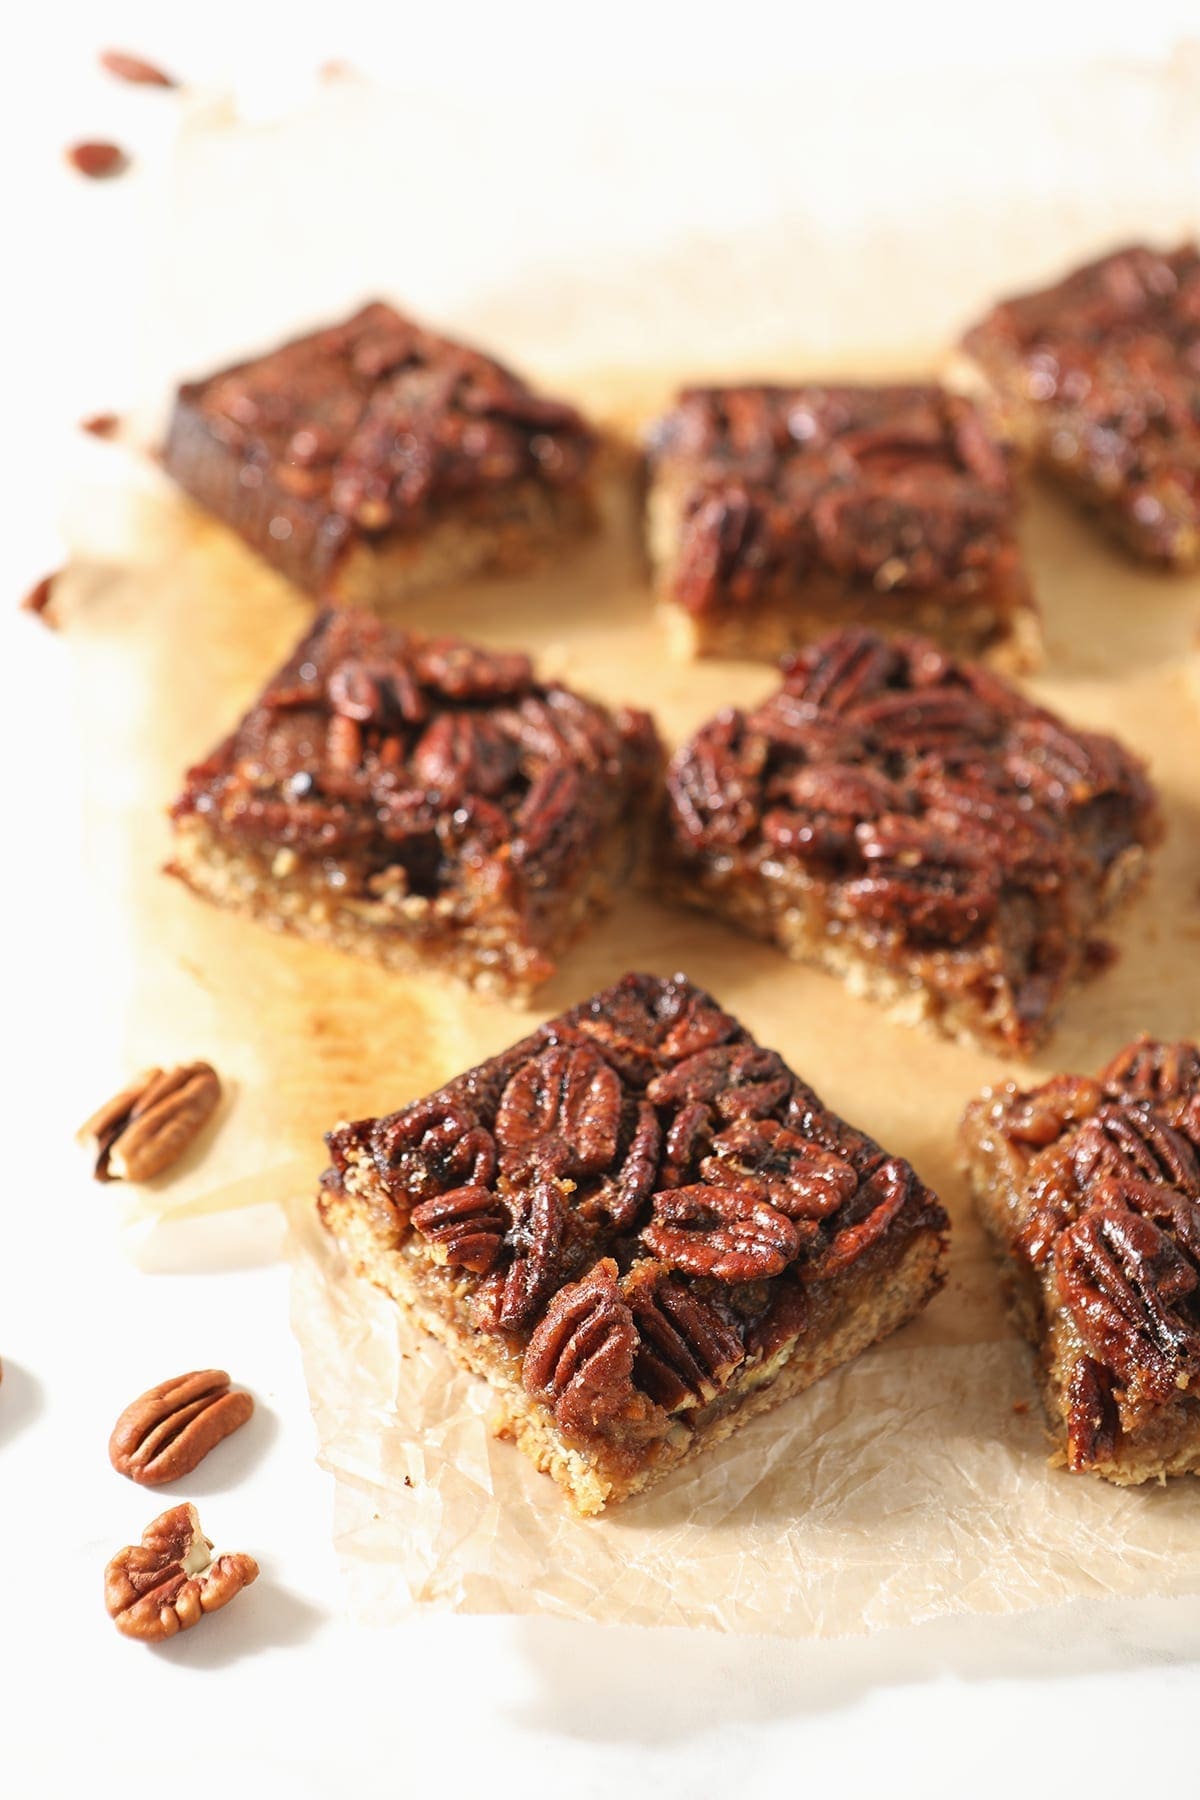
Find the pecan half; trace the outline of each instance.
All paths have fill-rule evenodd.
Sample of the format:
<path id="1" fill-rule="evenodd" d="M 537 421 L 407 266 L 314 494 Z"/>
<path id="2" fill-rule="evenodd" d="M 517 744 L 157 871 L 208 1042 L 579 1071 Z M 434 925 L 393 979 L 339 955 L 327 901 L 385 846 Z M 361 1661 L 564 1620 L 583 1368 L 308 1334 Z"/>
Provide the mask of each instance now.
<path id="1" fill-rule="evenodd" d="M 1089 1468 L 1114 1456 L 1119 1430 L 1119 1414 L 1112 1390 L 1112 1380 L 1109 1371 L 1091 1357 L 1082 1355 L 1074 1366 L 1068 1386 L 1068 1467 L 1075 1472 Z"/>
<path id="2" fill-rule="evenodd" d="M 160 68 L 145 59 L 125 51 L 111 49 L 101 52 L 99 59 L 101 66 L 114 77 L 131 84 L 173 88 L 178 85 L 176 80 Z"/>
<path id="3" fill-rule="evenodd" d="M 412 771 L 422 784 L 449 797 L 469 792 L 491 797 L 505 791 L 519 762 L 515 746 L 488 716 L 465 713 L 444 713 L 427 726 L 412 754 Z"/>
<path id="4" fill-rule="evenodd" d="M 248 1392 L 231 1389 L 229 1376 L 224 1370 L 205 1370 L 170 1379 L 148 1390 L 123 1410 L 109 1439 L 109 1459 L 115 1471 L 142 1485 L 157 1485 L 178 1479 L 192 1472 L 218 1443 L 246 1422 L 254 1411 L 254 1400 Z"/>
<path id="5" fill-rule="evenodd" d="M 495 1141 L 470 1108 L 434 1095 L 385 1120 L 373 1137 L 372 1153 L 377 1168 L 390 1193 L 426 1198 L 463 1185 L 486 1187 L 495 1176 L 497 1165 Z"/>
<path id="6" fill-rule="evenodd" d="M 766 1116 L 787 1097 L 793 1081 L 778 1054 L 747 1043 L 702 1051 L 655 1077 L 647 1086 L 647 1097 L 654 1103 L 681 1107 L 698 1103 L 713 1106 L 724 1119 Z"/>
<path id="7" fill-rule="evenodd" d="M 221 1096 L 221 1084 L 215 1071 L 207 1062 L 195 1062 L 166 1071 L 156 1068 L 145 1071 L 97 1111 L 78 1131 L 77 1138 L 95 1157 L 94 1175 L 100 1181 L 120 1179 L 141 1183 L 165 1171 L 181 1157 L 215 1111 Z"/>
<path id="8" fill-rule="evenodd" d="M 116 144 L 104 141 L 85 141 L 73 145 L 66 152 L 68 162 L 81 174 L 91 179 L 106 179 L 120 175 L 128 167 L 129 159 L 125 152 Z"/>
<path id="9" fill-rule="evenodd" d="M 1165 1101 L 1189 1095 L 1200 1089 L 1200 1050 L 1190 1042 L 1162 1043 L 1143 1036 L 1122 1050 L 1102 1071 L 1100 1078 L 1106 1093 L 1114 1097 L 1127 1095 L 1150 1101 Z"/>
<path id="10" fill-rule="evenodd" d="M 790 1218 L 821 1219 L 835 1211 L 856 1192 L 860 1181 L 856 1172 L 842 1157 L 817 1146 L 775 1120 L 742 1120 L 735 1122 L 712 1139 L 712 1153 L 700 1164 L 704 1179 L 718 1184 L 733 1177 L 753 1177 L 763 1182 L 770 1203 Z"/>
<path id="11" fill-rule="evenodd" d="M 430 1243 L 436 1260 L 482 1275 L 488 1273 L 496 1263 L 509 1225 L 509 1215 L 503 1203 L 484 1186 L 464 1186 L 424 1201 L 413 1209 L 410 1222 Z"/>
<path id="12" fill-rule="evenodd" d="M 901 1211 L 914 1185 L 913 1171 L 900 1158 L 883 1161 L 862 1185 L 842 1216 L 844 1221 L 824 1249 L 801 1265 L 802 1279 L 826 1279 L 844 1272 L 882 1238 Z"/>
<path id="13" fill-rule="evenodd" d="M 1071 1147 L 1071 1160 L 1081 1189 L 1103 1176 L 1126 1176 L 1150 1183 L 1166 1183 L 1190 1197 L 1200 1196 L 1200 1163 L 1189 1140 L 1162 1120 L 1146 1102 L 1104 1106 L 1083 1124 Z"/>
<path id="14" fill-rule="evenodd" d="M 520 1330 L 530 1325 L 551 1297 L 560 1274 L 560 1260 L 566 1219 L 563 1199 L 556 1181 L 540 1178 L 510 1203 L 513 1217 L 509 1240 L 514 1249 L 514 1259 L 506 1275 L 498 1313 L 500 1330 Z"/>
<path id="15" fill-rule="evenodd" d="M 584 1436 L 594 1435 L 637 1403 L 631 1376 L 639 1340 L 631 1311 L 617 1287 L 617 1264 L 604 1258 L 582 1280 L 561 1289 L 531 1337 L 524 1356 L 522 1376 L 525 1389 L 551 1406 L 562 1429 Z"/>
<path id="16" fill-rule="evenodd" d="M 626 1279 L 622 1288 L 640 1340 L 634 1367 L 634 1384 L 667 1412 L 708 1403 L 727 1387 L 731 1374 L 744 1359 L 745 1353 L 740 1335 L 707 1300 L 654 1265 L 640 1264 Z"/>
<path id="17" fill-rule="evenodd" d="M 641 1238 L 654 1255 L 673 1269 L 730 1283 L 760 1280 L 780 1273 L 797 1256 L 803 1236 L 798 1226 L 764 1199 L 765 1186 L 754 1181 L 722 1186 L 699 1184 L 666 1190 L 654 1195 L 652 1220 L 643 1230 Z"/>
<path id="18" fill-rule="evenodd" d="M 212 1559 L 212 1544 L 203 1534 L 195 1507 L 183 1503 L 157 1517 L 143 1532 L 140 1545 L 126 1546 L 109 1561 L 105 1571 L 105 1605 L 121 1633 L 148 1642 L 161 1642 L 195 1625 L 206 1614 L 222 1608 L 259 1576 L 256 1560 L 243 1553 L 227 1553 Z"/>
<path id="19" fill-rule="evenodd" d="M 563 1150 L 561 1172 L 592 1173 L 610 1168 L 616 1156 L 622 1098 L 619 1078 L 598 1051 L 587 1045 L 562 1045 L 552 1045 L 518 1068 L 504 1089 L 495 1119 L 495 1137 L 507 1165 L 550 1143 Z"/>

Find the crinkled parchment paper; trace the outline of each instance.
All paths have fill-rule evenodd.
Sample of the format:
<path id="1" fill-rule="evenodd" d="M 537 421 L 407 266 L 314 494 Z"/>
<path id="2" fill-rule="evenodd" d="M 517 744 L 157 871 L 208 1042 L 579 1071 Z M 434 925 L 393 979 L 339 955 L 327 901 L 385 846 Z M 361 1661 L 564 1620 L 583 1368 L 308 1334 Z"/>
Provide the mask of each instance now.
<path id="1" fill-rule="evenodd" d="M 1195 1483 L 1127 1492 L 1050 1471 L 1025 1351 L 1012 1339 L 953 1158 L 953 1131 L 966 1098 L 1006 1072 L 995 1059 L 890 1025 L 838 984 L 708 922 L 630 895 L 569 959 L 531 1017 L 418 979 L 403 981 L 208 908 L 158 872 L 169 846 L 163 813 L 183 770 L 228 728 L 305 625 L 309 606 L 135 457 L 105 448 L 72 498 L 75 562 L 59 596 L 85 740 L 94 906 L 104 952 L 96 976 L 116 997 L 123 1026 L 112 1069 L 205 1054 L 227 1075 L 231 1093 L 218 1128 L 172 1181 L 128 1199 L 136 1249 L 151 1267 L 187 1261 L 201 1219 L 207 1256 L 238 1257 L 248 1207 L 290 1203 L 295 1327 L 304 1353 L 324 1463 L 337 1477 L 337 1535 L 355 1612 L 385 1620 L 420 1604 L 799 1634 L 850 1633 L 956 1611 L 1003 1612 L 1080 1595 L 1200 1591 L 1200 1510 Z M 1194 226 L 1196 64 L 1184 57 L 1168 72 L 1106 71 L 957 94 L 875 96 L 895 129 L 893 154 L 868 157 L 829 96 L 794 94 L 790 110 L 747 107 L 712 140 L 682 102 L 600 125 L 562 118 L 537 205 L 510 206 L 546 120 L 521 118 L 497 140 L 480 120 L 343 90 L 293 118 L 248 127 L 201 105 L 181 139 L 150 283 L 147 392 L 379 290 L 494 345 L 612 421 L 637 422 L 689 374 L 917 368 L 995 293 L 1131 234 L 1173 236 Z M 554 1487 L 488 1434 L 488 1392 L 402 1324 L 386 1299 L 347 1275 L 311 1218 L 323 1130 L 340 1118 L 398 1107 L 629 968 L 689 972 L 786 1057 L 830 1104 L 916 1164 L 954 1215 L 949 1287 L 919 1322 L 642 1499 L 586 1525 L 567 1518 Z M 1052 495 L 1033 493 L 1024 536 L 1046 615 L 1049 662 L 1034 690 L 1080 724 L 1115 729 L 1152 761 L 1171 829 L 1149 890 L 1120 930 L 1121 960 L 1072 1000 L 1064 1027 L 1032 1074 L 1096 1066 L 1139 1028 L 1175 1036 L 1200 1030 L 1200 714 L 1185 669 L 1200 616 L 1200 583 L 1134 570 Z M 650 705 L 673 743 L 721 704 L 752 702 L 773 685 L 769 669 L 737 664 L 669 665 L 651 613 L 629 496 L 613 495 L 607 534 L 553 572 L 426 596 L 408 611 L 412 624 L 531 647 L 545 667 L 606 698 Z M 411 190 L 400 177 L 419 148 L 427 174 Z M 311 219 L 330 230 L 314 257 Z"/>

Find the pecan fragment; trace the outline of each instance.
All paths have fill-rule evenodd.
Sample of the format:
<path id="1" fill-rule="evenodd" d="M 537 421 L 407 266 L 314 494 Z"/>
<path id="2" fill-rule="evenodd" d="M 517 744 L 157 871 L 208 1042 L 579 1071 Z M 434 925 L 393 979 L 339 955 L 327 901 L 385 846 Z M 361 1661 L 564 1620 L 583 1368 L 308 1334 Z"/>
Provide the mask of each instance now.
<path id="1" fill-rule="evenodd" d="M 631 1311 L 618 1290 L 616 1262 L 604 1258 L 581 1280 L 561 1289 L 533 1334 L 524 1355 L 522 1375 L 525 1389 L 551 1406 L 562 1429 L 583 1436 L 594 1435 L 636 1403 L 632 1375 L 638 1339 Z"/>
<path id="2" fill-rule="evenodd" d="M 1007 1136 L 1019 1143 L 1043 1147 L 1055 1141 L 1069 1125 L 1078 1124 L 1095 1112 L 1101 1101 L 1100 1084 L 1085 1077 L 1058 1075 L 1029 1093 L 1017 1095 L 1004 1117 L 1004 1130 Z"/>
<path id="3" fill-rule="evenodd" d="M 254 1401 L 248 1392 L 231 1389 L 229 1375 L 223 1370 L 204 1370 L 168 1380 L 148 1390 L 122 1412 L 109 1439 L 109 1458 L 115 1470 L 142 1485 L 159 1485 L 189 1475 L 218 1443 L 246 1422 L 254 1411 Z"/>
<path id="4" fill-rule="evenodd" d="M 213 1560 L 211 1542 L 203 1535 L 195 1507 L 184 1503 L 158 1516 L 143 1532 L 140 1545 L 126 1546 L 109 1561 L 105 1571 L 105 1605 L 120 1632 L 146 1642 L 161 1642 L 195 1625 L 204 1615 L 222 1608 L 259 1576 L 258 1564 L 244 1553 L 225 1553 Z"/>
<path id="5" fill-rule="evenodd" d="M 140 57 L 121 50 L 112 49 L 101 52 L 99 59 L 101 65 L 109 74 L 130 84 L 173 88 L 179 85 L 174 78 L 155 65 Z"/>
<path id="6" fill-rule="evenodd" d="M 92 179 L 112 178 L 124 172 L 129 160 L 125 152 L 115 144 L 103 141 L 83 141 L 72 146 L 66 152 L 67 160 L 81 174 Z"/>
<path id="7" fill-rule="evenodd" d="M 803 1238 L 800 1228 L 764 1199 L 765 1187 L 761 1183 L 743 1182 L 721 1186 L 698 1184 L 661 1191 L 653 1198 L 653 1218 L 640 1235 L 651 1252 L 668 1266 L 693 1275 L 710 1277 L 730 1284 L 764 1279 L 780 1273 L 797 1255 Z"/>
<path id="8" fill-rule="evenodd" d="M 467 1186 L 451 1190 L 421 1203 L 413 1209 L 410 1223 L 430 1241 L 436 1259 L 481 1275 L 488 1273 L 496 1263 L 509 1225 L 509 1216 L 503 1203 L 484 1186 Z"/>
<path id="9" fill-rule="evenodd" d="M 221 1084 L 215 1071 L 207 1062 L 195 1062 L 166 1071 L 156 1068 L 145 1071 L 95 1113 L 79 1130 L 77 1137 L 95 1157 L 94 1174 L 99 1181 L 121 1179 L 140 1183 L 164 1172 L 182 1156 L 215 1111 L 221 1096 Z"/>

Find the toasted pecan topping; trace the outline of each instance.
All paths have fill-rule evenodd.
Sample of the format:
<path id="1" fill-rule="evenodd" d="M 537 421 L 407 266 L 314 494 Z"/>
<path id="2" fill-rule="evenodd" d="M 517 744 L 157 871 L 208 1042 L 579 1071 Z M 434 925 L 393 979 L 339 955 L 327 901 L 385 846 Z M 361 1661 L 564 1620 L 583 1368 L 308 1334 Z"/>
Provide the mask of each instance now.
<path id="1" fill-rule="evenodd" d="M 658 774 L 659 744 L 649 715 L 624 709 L 613 711 L 552 684 L 537 683 L 527 657 L 448 639 L 411 637 L 368 614 L 346 611 L 324 614 L 228 740 L 189 773 L 173 816 L 202 815 L 210 829 L 261 849 L 286 848 L 329 869 L 337 858 L 340 893 L 372 895 L 371 881 L 382 880 L 415 898 L 437 898 L 447 887 L 466 888 L 490 899 L 514 898 L 518 883 L 532 890 L 591 854 L 592 847 Z"/>
<path id="2" fill-rule="evenodd" d="M 1022 1153 L 1037 1149 L 1026 1171 L 1022 1212 L 1016 1221 L 1015 1249 L 1054 1283 L 1080 1345 L 1068 1398 L 1069 1461 L 1074 1469 L 1110 1459 L 1120 1436 L 1200 1380 L 1200 1059 L 1193 1044 L 1160 1044 L 1144 1037 L 1120 1052 L 1096 1081 L 1064 1075 L 1029 1093 L 1012 1093 L 998 1103 L 996 1125 Z"/>
<path id="3" fill-rule="evenodd" d="M 379 1181 L 414 1247 L 462 1277 L 475 1330 L 503 1334 L 523 1356 L 524 1380 L 572 1434 L 665 1430 L 668 1416 L 713 1401 L 747 1359 L 760 1359 L 805 1328 L 811 1294 L 846 1270 L 890 1233 L 945 1229 L 942 1210 L 908 1167 L 828 1112 L 774 1052 L 759 1047 L 711 997 L 684 980 L 632 975 L 446 1087 L 390 1117 L 341 1127 L 330 1135 L 334 1186 L 361 1164 Z"/>
<path id="4" fill-rule="evenodd" d="M 681 541 L 671 589 L 674 598 L 695 612 L 750 605 L 818 570 L 887 590 L 976 592 L 997 559 L 1014 560 L 1013 489 L 1007 460 L 971 402 L 932 386 L 856 387 L 851 386 L 691 388 L 652 432 L 650 454 L 656 477 L 680 485 L 682 504 Z"/>
<path id="5" fill-rule="evenodd" d="M 313 512 L 325 518 L 317 538 L 331 550 L 347 530 L 373 535 L 392 530 L 418 531 L 441 506 L 476 491 L 506 487 L 530 478 L 561 488 L 581 482 L 595 453 L 595 437 L 573 407 L 534 394 L 520 378 L 486 355 L 427 330 L 381 303 L 373 303 L 349 319 L 181 390 L 181 404 L 205 431 L 261 475 L 266 468 L 294 498 L 298 517 L 283 520 L 297 530 Z"/>
<path id="6" fill-rule="evenodd" d="M 750 881 L 797 869 L 822 884 L 831 921 L 853 924 L 876 941 L 909 945 L 914 950 L 976 946 L 1003 927 L 1017 982 L 1024 976 L 1016 1033 L 1037 1031 L 1039 986 L 1087 936 L 1095 894 L 1114 861 L 1134 845 L 1154 842 L 1161 828 L 1142 764 L 1111 738 L 1069 728 L 980 665 L 954 660 L 924 638 L 889 640 L 869 631 L 847 629 L 785 661 L 783 687 L 753 711 L 720 713 L 677 752 L 668 769 L 668 821 L 675 858 L 683 871 L 734 870 Z"/>

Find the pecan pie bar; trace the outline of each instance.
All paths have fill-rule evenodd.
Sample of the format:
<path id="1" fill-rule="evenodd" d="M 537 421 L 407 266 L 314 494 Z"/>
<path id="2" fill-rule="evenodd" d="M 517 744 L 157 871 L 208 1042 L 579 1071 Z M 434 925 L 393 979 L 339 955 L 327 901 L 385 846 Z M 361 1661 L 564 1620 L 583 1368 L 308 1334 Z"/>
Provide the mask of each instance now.
<path id="1" fill-rule="evenodd" d="M 500 1429 L 561 1486 L 577 1513 L 590 1514 L 640 1491 L 914 1317 L 942 1284 L 947 1224 L 941 1205 L 908 1166 L 827 1110 L 774 1052 L 762 1048 L 709 996 L 684 979 L 631 975 L 435 1093 L 387 1117 L 340 1125 L 327 1136 L 334 1164 L 323 1177 L 319 1213 L 358 1267 L 497 1391 Z"/>
<path id="2" fill-rule="evenodd" d="M 1013 667 L 1038 660 L 1041 632 L 1015 535 L 1016 504 L 1009 457 L 971 401 L 930 385 L 889 386 L 748 386 L 688 389 L 650 435 L 647 534 L 660 592 L 680 646 L 688 653 L 774 658 L 839 626 L 865 625 L 888 633 L 924 631 L 958 653 L 996 652 Z"/>
<path id="3" fill-rule="evenodd" d="M 1144 1038 L 1125 1048 L 1096 1079 L 1063 1074 L 1026 1093 L 1009 1084 L 972 1102 L 962 1123 L 961 1145 L 980 1215 L 1004 1268 L 1014 1319 L 1037 1353 L 1045 1408 L 1067 1466 L 1125 1485 L 1200 1470 L 1200 1053 L 1192 1043 L 1163 1044 Z"/>
<path id="4" fill-rule="evenodd" d="M 443 970 L 482 991 L 521 996 L 553 972 L 555 959 L 637 861 L 658 787 L 662 757 L 650 716 L 623 708 L 612 711 L 557 684 L 538 682 L 525 655 L 485 650 L 452 638 L 421 638 L 387 627 L 375 614 L 346 609 L 324 612 L 228 739 L 190 771 L 174 809 L 174 873 L 207 898 L 254 914 L 276 927 L 373 957 L 391 968 Z"/>
<path id="5" fill-rule="evenodd" d="M 540 396 L 495 360 L 425 329 L 377 302 L 347 320 L 179 390 L 165 450 L 166 467 L 183 488 L 299 586 L 337 603 L 377 604 L 485 568 L 519 569 L 589 526 L 593 518 L 590 485 L 596 438 L 572 406 Z"/>
<path id="6" fill-rule="evenodd" d="M 1055 285 L 1005 301 L 966 336 L 962 349 L 993 390 L 1011 431 L 1045 468 L 1085 505 L 1098 510 L 1103 521 L 1134 555 L 1165 566 L 1192 567 L 1200 560 L 1200 250 L 1190 244 L 1166 255 L 1141 246 L 1125 248 L 1079 269 Z"/>
<path id="7" fill-rule="evenodd" d="M 1155 800 L 1139 761 L 1109 737 L 1068 727 L 980 664 L 955 661 L 930 641 L 850 629 L 785 661 L 782 686 L 753 711 L 727 710 L 710 721 L 676 754 L 668 770 L 666 888 L 676 899 L 717 913 L 801 960 L 825 966 L 907 1019 L 929 1021 L 950 1035 L 1010 1051 L 1027 1052 L 1046 1035 L 1071 980 L 1097 965 L 1103 949 L 1089 938 L 1095 924 L 1138 879 L 1161 830 Z"/>

